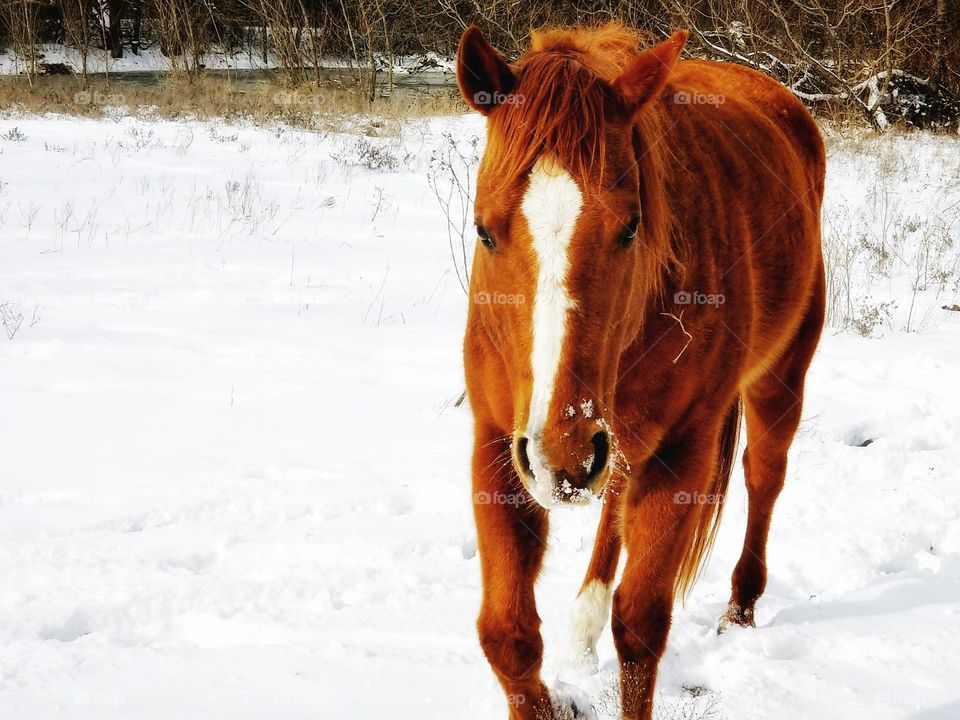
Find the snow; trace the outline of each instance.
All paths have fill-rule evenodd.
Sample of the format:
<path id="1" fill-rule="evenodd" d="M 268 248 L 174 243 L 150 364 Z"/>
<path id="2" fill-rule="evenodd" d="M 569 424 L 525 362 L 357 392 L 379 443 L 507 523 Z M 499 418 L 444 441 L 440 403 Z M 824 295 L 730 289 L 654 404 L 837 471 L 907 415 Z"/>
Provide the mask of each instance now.
<path id="1" fill-rule="evenodd" d="M 157 44 L 135 53 L 126 48 L 122 58 L 115 59 L 95 48 L 88 53 L 87 66 L 89 73 L 114 73 L 166 71 L 170 69 L 170 59 L 160 51 Z M 214 48 L 203 57 L 203 66 L 210 70 L 256 70 L 275 69 L 279 67 L 278 58 L 269 52 L 265 62 L 260 49 L 238 51 L 232 50 L 226 51 Z M 391 58 L 394 63 L 393 72 L 398 74 L 417 73 L 425 68 L 450 73 L 454 64 L 452 59 L 433 52 L 417 55 L 399 55 Z M 46 43 L 38 46 L 39 57 L 44 64 L 66 64 L 79 74 L 83 65 L 81 53 L 75 48 L 58 44 Z M 24 73 L 25 64 L 12 49 L 0 50 L 0 75 Z M 325 57 L 321 60 L 324 68 L 355 67 L 349 58 Z M 389 65 L 387 57 L 378 57 L 378 67 L 386 69 Z"/>
<path id="2" fill-rule="evenodd" d="M 127 48 L 122 58 L 115 59 L 110 57 L 101 50 L 93 49 L 88 53 L 87 64 L 89 73 L 141 72 L 170 70 L 170 60 L 160 52 L 158 47 L 152 47 L 135 54 Z M 243 52 L 211 52 L 204 59 L 205 66 L 210 69 L 263 69 L 276 67 L 275 57 L 269 56 L 267 63 L 263 62 L 262 55 Z M 82 54 L 75 48 L 58 44 L 45 43 L 38 46 L 38 52 L 42 62 L 50 64 L 66 64 L 79 73 L 82 67 Z M 18 57 L 12 48 L 0 52 L 0 74 L 19 74 L 26 68 L 23 59 Z"/>
<path id="3" fill-rule="evenodd" d="M 460 346 L 467 303 L 452 266 L 446 221 L 427 182 L 431 154 L 449 131 L 466 142 L 483 131 L 478 118 L 441 118 L 398 126 L 356 119 L 352 132 L 323 134 L 240 125 L 8 116 L 0 117 L 0 303 L 7 311 L 0 356 L 0 716 L 7 718 L 501 718 L 507 707 L 474 637 L 480 591 L 469 477 L 470 409 L 453 406 L 463 389 Z M 854 306 L 892 303 L 865 332 L 828 328 L 809 376 L 804 416 L 770 538 L 768 589 L 757 609 L 757 628 L 715 633 L 742 541 L 746 504 L 741 474 L 736 472 L 717 546 L 692 596 L 677 611 L 657 691 L 660 717 L 944 719 L 960 716 L 955 668 L 960 667 L 960 448 L 960 313 L 939 309 L 957 302 L 955 285 L 914 287 L 918 231 L 904 232 L 882 273 L 865 252 L 850 261 Z M 957 140 L 915 135 L 831 145 L 827 209 L 830 243 L 882 235 L 885 213 L 942 222 L 956 240 Z M 599 506 L 552 512 L 551 547 L 538 591 L 547 649 L 545 675 L 589 695 L 602 718 L 611 717 L 617 667 L 608 628 L 600 638 L 598 676 L 569 673 L 562 666 L 568 615 L 588 562 Z M 364 167 L 385 152 L 398 162 Z"/>

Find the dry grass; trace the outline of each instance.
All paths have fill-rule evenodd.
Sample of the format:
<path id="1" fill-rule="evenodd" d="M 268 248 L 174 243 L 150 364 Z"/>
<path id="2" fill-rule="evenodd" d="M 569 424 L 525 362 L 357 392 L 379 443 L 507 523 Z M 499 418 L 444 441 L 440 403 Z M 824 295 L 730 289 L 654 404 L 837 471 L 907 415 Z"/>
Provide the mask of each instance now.
<path id="1" fill-rule="evenodd" d="M 174 74 L 155 85 L 90 79 L 85 85 L 79 79 L 70 77 L 45 77 L 31 85 L 22 77 L 0 77 L 0 112 L 60 113 L 94 118 L 121 113 L 155 118 L 242 119 L 257 123 L 282 122 L 293 126 L 314 129 L 332 129 L 340 126 L 344 120 L 360 115 L 372 115 L 391 120 L 463 113 L 467 109 L 454 88 L 435 94 L 400 92 L 370 101 L 364 91 L 338 87 L 317 88 L 314 84 L 297 88 L 283 88 L 269 81 L 236 83 L 222 76 L 187 77 L 183 74 Z"/>
<path id="2" fill-rule="evenodd" d="M 930 162 L 937 148 L 948 148 L 953 139 L 931 135 L 914 136 L 915 141 L 906 143 L 897 131 L 882 134 L 845 126 L 823 125 L 828 151 L 828 167 L 845 167 L 844 192 L 829 194 L 823 212 L 822 236 L 826 271 L 828 303 L 827 324 L 832 327 L 853 330 L 866 337 L 875 334 L 883 325 L 908 332 L 923 329 L 934 319 L 943 302 L 953 300 L 960 288 L 960 246 L 956 241 L 960 218 L 960 204 L 954 179 L 960 172 L 960 160 L 941 150 L 935 164 Z"/>

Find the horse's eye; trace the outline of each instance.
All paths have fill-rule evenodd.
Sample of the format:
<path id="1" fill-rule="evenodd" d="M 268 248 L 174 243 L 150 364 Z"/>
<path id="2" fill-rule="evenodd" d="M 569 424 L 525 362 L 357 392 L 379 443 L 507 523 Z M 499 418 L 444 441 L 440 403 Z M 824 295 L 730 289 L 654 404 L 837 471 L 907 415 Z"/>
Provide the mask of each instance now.
<path id="1" fill-rule="evenodd" d="M 625 247 L 629 246 L 636 236 L 638 232 L 640 218 L 635 216 L 624 226 L 618 239 L 618 245 L 621 247 Z"/>
<path id="2" fill-rule="evenodd" d="M 479 241 L 486 247 L 491 250 L 495 248 L 495 242 L 493 237 L 485 227 L 479 224 L 477 224 L 476 228 Z"/>

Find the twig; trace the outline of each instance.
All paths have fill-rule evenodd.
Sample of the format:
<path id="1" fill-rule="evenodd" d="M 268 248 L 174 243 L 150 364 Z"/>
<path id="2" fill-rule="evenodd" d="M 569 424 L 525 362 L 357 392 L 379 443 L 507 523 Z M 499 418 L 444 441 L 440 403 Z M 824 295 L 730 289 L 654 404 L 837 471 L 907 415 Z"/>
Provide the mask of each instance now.
<path id="1" fill-rule="evenodd" d="M 682 321 L 683 310 L 681 312 L 679 317 L 671 313 L 659 313 L 662 315 L 674 319 L 679 325 L 681 330 L 687 338 L 687 342 L 671 363 L 676 364 L 677 362 L 684 353 L 692 341 L 693 337 L 686 329 Z"/>

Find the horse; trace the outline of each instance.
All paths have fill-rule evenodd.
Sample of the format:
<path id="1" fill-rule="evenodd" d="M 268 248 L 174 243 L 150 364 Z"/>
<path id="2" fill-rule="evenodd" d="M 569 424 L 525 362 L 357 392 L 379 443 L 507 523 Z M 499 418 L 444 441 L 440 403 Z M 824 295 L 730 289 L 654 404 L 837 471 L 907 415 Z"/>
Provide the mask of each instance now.
<path id="1" fill-rule="evenodd" d="M 601 27 L 535 31 L 529 49 L 511 64 L 472 26 L 463 33 L 457 53 L 457 83 L 466 104 L 486 117 L 486 143 L 478 171 L 474 203 L 477 243 L 472 262 L 464 350 L 467 393 L 474 420 L 472 483 L 483 593 L 477 626 L 480 646 L 507 696 L 510 720 L 569 717 L 590 711 L 547 687 L 541 677 L 543 645 L 534 592 L 546 545 L 549 509 L 603 499 L 592 559 L 571 613 L 571 644 L 588 665 L 596 662 L 596 640 L 609 619 L 619 662 L 622 717 L 650 719 L 659 660 L 665 649 L 675 600 L 687 594 L 713 544 L 745 417 L 747 440 L 743 461 L 748 500 L 746 535 L 720 628 L 754 625 L 754 609 L 767 580 L 765 553 L 773 506 L 786 480 L 787 454 L 800 420 L 805 376 L 821 334 L 826 301 L 819 221 L 825 174 L 825 149 L 815 121 L 795 96 L 773 79 L 738 64 L 678 59 L 688 35 L 684 30 L 649 48 L 637 32 L 612 23 Z M 613 587 L 622 547 L 627 555 L 615 593 Z"/>

